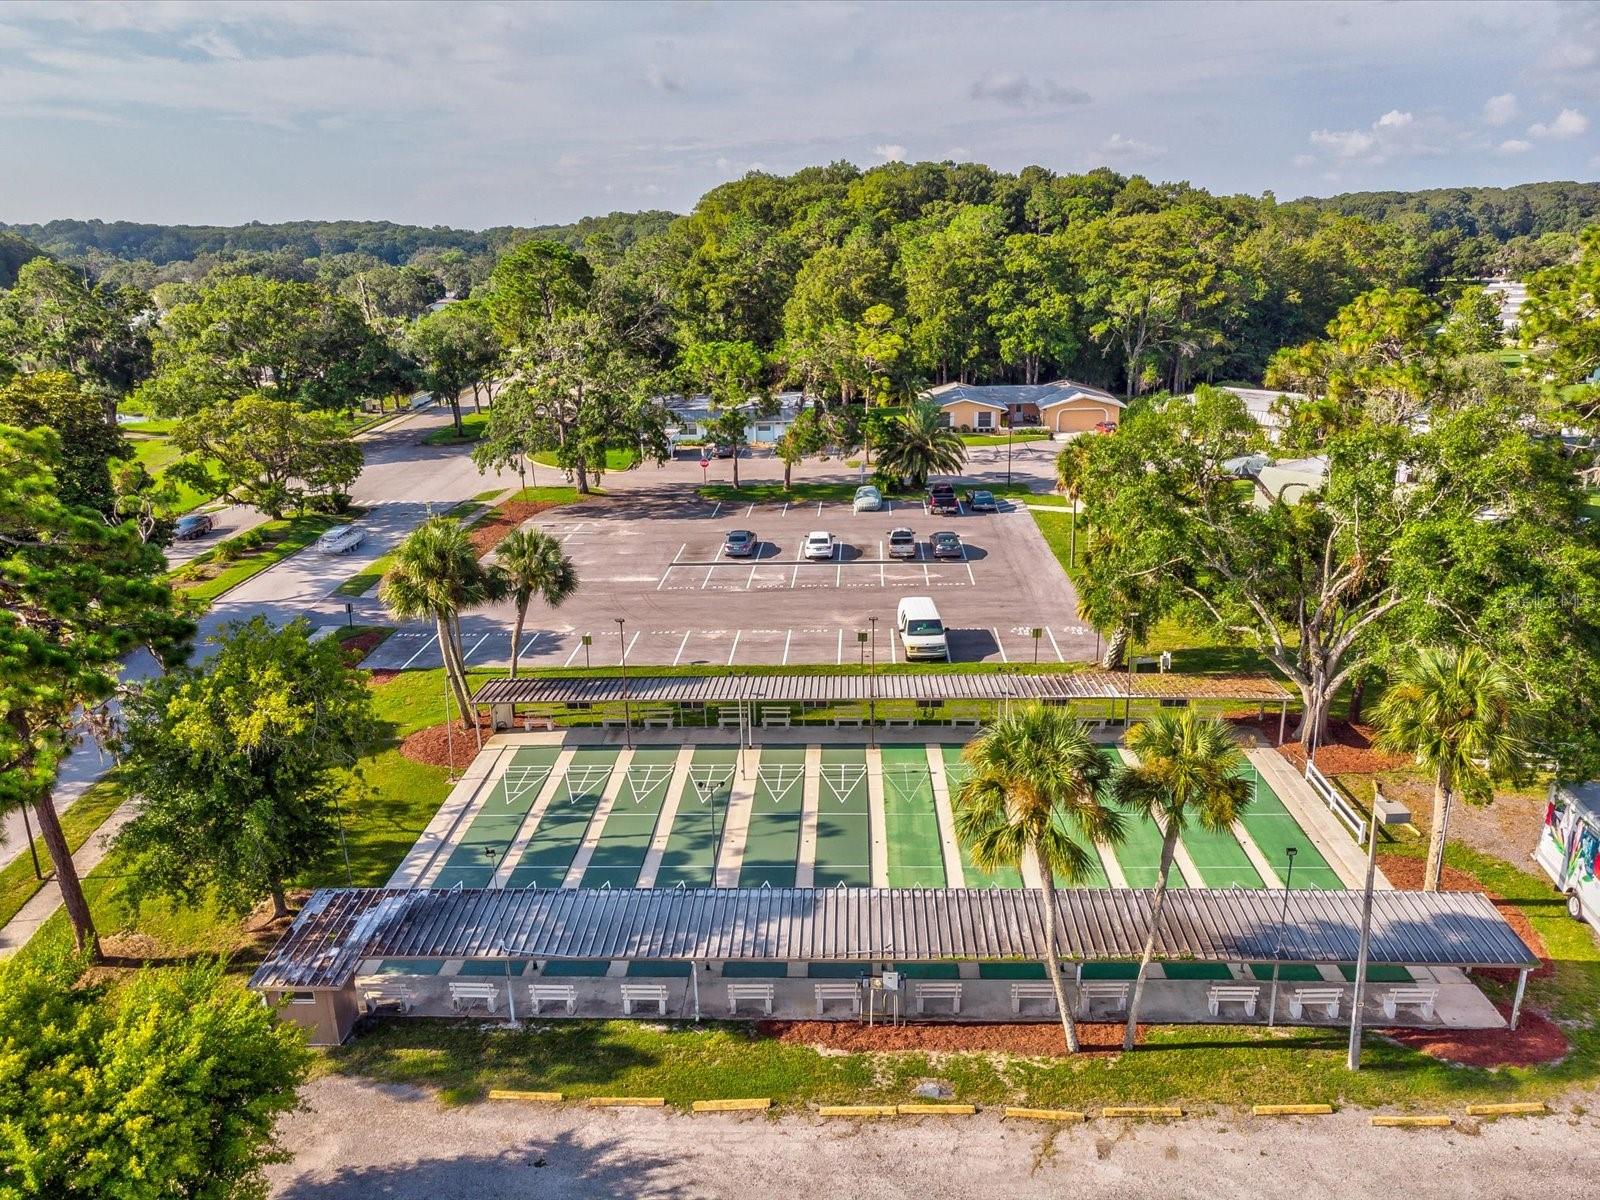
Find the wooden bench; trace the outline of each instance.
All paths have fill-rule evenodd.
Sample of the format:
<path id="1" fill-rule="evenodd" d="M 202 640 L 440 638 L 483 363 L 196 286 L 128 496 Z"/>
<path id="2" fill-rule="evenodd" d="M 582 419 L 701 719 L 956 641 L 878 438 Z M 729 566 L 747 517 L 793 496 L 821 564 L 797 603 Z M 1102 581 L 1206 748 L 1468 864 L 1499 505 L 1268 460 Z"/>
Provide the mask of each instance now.
<path id="1" fill-rule="evenodd" d="M 1395 1020 L 1400 1006 L 1415 1007 L 1424 1020 L 1434 1020 L 1436 1002 L 1438 991 L 1438 987 L 1411 987 L 1401 986 L 1389 988 L 1382 997 L 1382 1009 L 1385 1017 L 1390 1020 Z"/>
<path id="2" fill-rule="evenodd" d="M 740 1001 L 758 1002 L 764 1015 L 771 1016 L 774 996 L 774 985 L 769 982 L 734 982 L 727 984 L 728 1010 L 730 1016 L 736 1015 Z"/>
<path id="3" fill-rule="evenodd" d="M 562 1004 L 569 1016 L 575 1014 L 576 990 L 573 985 L 543 984 L 533 984 L 529 989 L 532 1011 L 537 1016 L 545 1003 Z"/>
<path id="4" fill-rule="evenodd" d="M 1055 1010 L 1055 998 L 1052 985 L 1047 981 L 1019 981 L 1012 983 L 1010 991 L 1011 995 L 1011 1008 L 1014 1014 L 1020 1014 L 1022 1002 L 1029 1000 L 1042 1000 L 1046 1002 L 1051 1012 Z"/>
<path id="5" fill-rule="evenodd" d="M 917 1014 L 924 1014 L 928 1001 L 949 1001 L 953 1015 L 960 1015 L 963 986 L 960 981 L 945 981 L 925 980 L 915 982 L 915 1001 Z"/>
<path id="6" fill-rule="evenodd" d="M 652 1004 L 656 1006 L 658 1015 L 666 1016 L 668 993 L 667 986 L 660 984 L 638 984 L 622 983 L 620 990 L 624 1015 L 633 1015 L 634 1006 L 640 1004 Z"/>
<path id="7" fill-rule="evenodd" d="M 1304 1009 L 1308 1006 L 1315 1008 L 1321 1007 L 1328 1019 L 1338 1018 L 1343 989 L 1337 986 L 1321 987 L 1297 987 L 1291 994 L 1289 1000 L 1289 1014 L 1291 1019 L 1297 1020 L 1302 1019 Z"/>
<path id="8" fill-rule="evenodd" d="M 760 723 L 763 728 L 792 728 L 792 713 L 787 707 L 773 708 L 761 708 L 760 715 Z"/>
<path id="9" fill-rule="evenodd" d="M 379 984 L 362 989 L 362 998 L 367 1012 L 376 1012 L 386 1008 L 394 1008 L 403 1014 L 411 1012 L 415 1006 L 414 993 L 409 985 L 397 984 Z"/>
<path id="10" fill-rule="evenodd" d="M 853 1014 L 859 1015 L 861 1010 L 861 989 L 857 982 L 819 982 L 814 985 L 816 1016 L 821 1017 L 829 1001 L 845 1001 L 849 1003 Z"/>
<path id="11" fill-rule="evenodd" d="M 1111 1012 L 1122 1011 L 1126 1009 L 1130 985 L 1127 981 L 1091 980 L 1079 984 L 1080 1012 L 1083 1017 L 1091 1016 L 1095 1003 L 1104 1003 Z"/>
<path id="12" fill-rule="evenodd" d="M 1261 989 L 1256 985 L 1234 985 L 1218 984 L 1208 988 L 1207 999 L 1208 1014 L 1214 1017 L 1219 1015 L 1220 1006 L 1225 1003 L 1236 1003 L 1242 1005 L 1246 1016 L 1254 1018 Z"/>
<path id="13" fill-rule="evenodd" d="M 448 985 L 451 1008 L 462 1014 L 481 1002 L 490 1014 L 496 1013 L 498 1008 L 498 985 L 490 982 L 451 980 Z"/>

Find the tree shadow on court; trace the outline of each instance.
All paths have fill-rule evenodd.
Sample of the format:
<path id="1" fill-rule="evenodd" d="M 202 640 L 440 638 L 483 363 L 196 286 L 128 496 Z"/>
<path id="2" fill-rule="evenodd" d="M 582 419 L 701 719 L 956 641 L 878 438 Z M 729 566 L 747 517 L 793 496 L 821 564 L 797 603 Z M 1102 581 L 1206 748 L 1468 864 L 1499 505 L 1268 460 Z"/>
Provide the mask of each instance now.
<path id="1" fill-rule="evenodd" d="M 369 1200 L 373 1197 L 390 1197 L 396 1200 L 433 1200 L 444 1197 L 470 1197 L 474 1200 L 507 1200 L 544 1196 L 575 1200 L 588 1197 L 647 1196 L 668 1199 L 693 1195 L 684 1182 L 671 1177 L 682 1168 L 674 1159 L 641 1151 L 614 1137 L 583 1141 L 568 1131 L 545 1138 L 531 1137 L 502 1151 L 365 1167 L 345 1167 L 319 1179 L 298 1178 L 274 1193 L 282 1200 Z"/>

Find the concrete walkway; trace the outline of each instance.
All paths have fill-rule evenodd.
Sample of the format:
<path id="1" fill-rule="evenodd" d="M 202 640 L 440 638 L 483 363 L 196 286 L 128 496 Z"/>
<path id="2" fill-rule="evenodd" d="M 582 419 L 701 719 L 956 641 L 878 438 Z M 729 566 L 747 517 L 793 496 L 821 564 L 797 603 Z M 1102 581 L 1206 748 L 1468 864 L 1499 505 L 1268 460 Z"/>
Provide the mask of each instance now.
<path id="1" fill-rule="evenodd" d="M 8 957 L 23 946 L 62 903 L 61 894 L 52 876 L 0 931 L 0 958 Z M 80 880 L 102 861 L 114 836 L 134 816 L 134 804 L 130 801 L 121 806 L 90 836 L 72 857 Z"/>

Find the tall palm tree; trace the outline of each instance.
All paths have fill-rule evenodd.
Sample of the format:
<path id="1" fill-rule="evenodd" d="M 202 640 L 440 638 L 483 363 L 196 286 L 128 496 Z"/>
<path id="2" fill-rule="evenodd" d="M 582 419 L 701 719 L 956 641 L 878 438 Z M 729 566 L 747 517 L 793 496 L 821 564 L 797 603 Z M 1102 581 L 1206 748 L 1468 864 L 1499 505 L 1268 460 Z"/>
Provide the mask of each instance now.
<path id="1" fill-rule="evenodd" d="M 1078 501 L 1082 493 L 1088 470 L 1088 453 L 1091 443 L 1084 437 L 1079 437 L 1066 444 L 1056 458 L 1057 488 L 1069 500 L 1070 516 L 1069 567 L 1075 567 L 1076 551 L 1076 532 Z"/>
<path id="2" fill-rule="evenodd" d="M 518 651 L 529 605 L 536 595 L 549 608 L 559 607 L 578 587 L 578 578 L 572 561 L 556 538 L 536 529 L 516 529 L 502 539 L 496 548 L 496 561 L 516 606 L 516 613 L 511 643 L 509 678 L 517 678 Z"/>
<path id="3" fill-rule="evenodd" d="M 465 723 L 471 704 L 459 632 L 460 612 L 505 598 L 509 589 L 505 577 L 498 568 L 484 568 L 466 532 L 457 520 L 441 515 L 428 518 L 409 534 L 395 550 L 393 564 L 385 575 L 379 596 L 392 615 L 400 619 L 431 618 L 435 623 L 445 672 Z"/>
<path id="4" fill-rule="evenodd" d="M 944 423 L 942 409 L 931 401 L 911 404 L 898 418 L 886 426 L 884 443 L 879 460 L 879 469 L 897 476 L 915 488 L 924 487 L 931 473 L 958 474 L 966 462 L 966 447 L 957 431 Z"/>
<path id="5" fill-rule="evenodd" d="M 1054 881 L 1058 876 L 1071 885 L 1089 874 L 1097 861 L 1092 842 L 1121 840 L 1121 816 L 1101 802 L 1099 787 L 1108 774 L 1107 761 L 1092 743 L 1084 727 L 1061 708 L 1030 704 L 993 723 L 967 747 L 964 756 L 972 771 L 955 798 L 955 824 L 958 837 L 969 846 L 974 863 L 987 872 L 1032 861 L 1039 873 L 1048 957 L 1046 964 L 1069 1050 L 1078 1050 L 1077 1031 L 1062 983 Z"/>
<path id="6" fill-rule="evenodd" d="M 1123 1048 L 1132 1050 L 1146 976 L 1153 954 L 1177 843 L 1184 830 L 1195 822 L 1210 830 L 1227 830 L 1252 799 L 1252 788 L 1238 772 L 1244 760 L 1229 726 L 1219 720 L 1199 717 L 1191 708 L 1178 712 L 1164 712 L 1128 731 L 1127 746 L 1141 759 L 1138 766 L 1118 771 L 1111 790 L 1119 804 L 1137 818 L 1153 819 L 1163 830 L 1157 885 L 1152 900 L 1150 922 L 1128 1012 Z"/>
<path id="7" fill-rule="evenodd" d="M 1514 775 L 1526 765 L 1529 701 L 1511 674 L 1475 646 L 1460 647 L 1422 647 L 1401 667 L 1377 707 L 1378 745 L 1385 750 L 1411 754 L 1434 778 L 1434 799 L 1423 889 L 1438 891 L 1452 805 L 1457 795 L 1476 802 L 1492 798 L 1492 779 Z"/>

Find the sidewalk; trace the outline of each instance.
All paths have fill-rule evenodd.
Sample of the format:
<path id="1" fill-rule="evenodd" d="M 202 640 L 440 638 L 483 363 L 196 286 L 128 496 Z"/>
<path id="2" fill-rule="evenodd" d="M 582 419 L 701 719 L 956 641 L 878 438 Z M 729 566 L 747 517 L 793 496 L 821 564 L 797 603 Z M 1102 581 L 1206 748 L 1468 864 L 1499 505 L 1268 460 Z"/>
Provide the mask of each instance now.
<path id="1" fill-rule="evenodd" d="M 62 904 L 61 894 L 52 877 L 0 931 L 0 959 L 8 957 L 20 949 Z M 134 806 L 131 801 L 120 806 L 79 849 L 72 858 L 80 879 L 104 859 L 110 841 L 134 814 Z"/>

